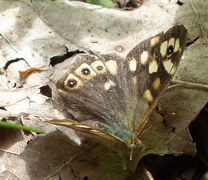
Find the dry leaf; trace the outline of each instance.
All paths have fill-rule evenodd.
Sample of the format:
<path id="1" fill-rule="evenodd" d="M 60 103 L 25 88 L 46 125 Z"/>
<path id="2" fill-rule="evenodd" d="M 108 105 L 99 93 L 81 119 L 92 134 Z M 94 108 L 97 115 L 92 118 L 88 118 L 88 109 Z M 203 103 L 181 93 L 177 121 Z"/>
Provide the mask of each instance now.
<path id="1" fill-rule="evenodd" d="M 206 21 L 208 3 L 196 1 L 186 1 L 181 7 L 174 1 L 144 1 L 141 7 L 133 11 L 122 11 L 94 6 L 74 1 L 61 1 L 37 0 L 13 1 L 1 0 L 0 5 L 0 46 L 0 67 L 4 68 L 8 61 L 23 58 L 22 60 L 12 62 L 5 71 L 1 71 L 0 79 L 1 105 L 5 110 L 0 111 L 2 117 L 23 113 L 28 113 L 61 118 L 65 116 L 61 113 L 62 108 L 54 84 L 48 79 L 58 77 L 65 65 L 69 65 L 73 58 L 53 67 L 50 66 L 50 59 L 61 54 L 67 54 L 66 47 L 69 51 L 80 50 L 94 50 L 104 53 L 112 51 L 125 56 L 131 48 L 143 40 L 160 32 L 165 31 L 175 24 L 184 24 L 188 30 L 188 42 L 200 36 L 197 41 L 187 47 L 174 80 L 181 80 L 186 83 L 190 82 L 196 84 L 190 88 L 189 84 L 185 87 L 177 86 L 167 91 L 161 102 L 162 111 L 163 115 L 174 112 L 176 116 L 167 117 L 166 124 L 158 123 L 141 135 L 145 144 L 144 151 L 134 155 L 135 161 L 122 163 L 122 158 L 111 149 L 91 140 L 87 143 L 81 141 L 80 137 L 71 130 L 58 127 L 60 131 L 49 125 L 45 125 L 36 121 L 24 121 L 25 125 L 45 130 L 49 135 L 40 135 L 29 144 L 26 144 L 33 136 L 20 133 L 14 140 L 1 140 L 11 144 L 3 146 L 1 142 L 0 148 L 13 152 L 21 153 L 19 155 L 1 152 L 0 165 L 0 174 L 3 180 L 9 178 L 25 180 L 42 179 L 49 177 L 65 179 L 98 179 L 98 176 L 102 179 L 142 179 L 141 174 L 133 174 L 139 160 L 143 156 L 150 153 L 161 154 L 172 153 L 178 155 L 184 153 L 194 155 L 195 147 L 189 135 L 187 127 L 192 120 L 196 117 L 200 110 L 207 102 L 207 58 L 207 25 Z M 46 66 L 49 70 L 33 73 L 23 81 L 19 77 L 19 69 L 27 68 L 29 64 L 29 67 Z M 49 84 L 52 90 L 53 102 L 51 98 L 40 94 L 40 88 Z M 155 113 L 150 124 L 161 121 L 161 116 Z M 150 176 L 143 179 L 151 179 Z M 122 170 L 126 166 L 126 170 Z"/>

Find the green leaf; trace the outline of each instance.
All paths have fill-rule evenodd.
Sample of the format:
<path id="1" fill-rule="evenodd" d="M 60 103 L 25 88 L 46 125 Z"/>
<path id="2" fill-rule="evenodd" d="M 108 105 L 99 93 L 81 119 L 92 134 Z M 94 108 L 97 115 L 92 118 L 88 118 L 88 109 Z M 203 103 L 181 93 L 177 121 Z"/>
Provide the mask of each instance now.
<path id="1" fill-rule="evenodd" d="M 25 131 L 33 131 L 37 133 L 44 134 L 48 134 L 46 132 L 41 130 L 28 127 L 16 124 L 6 122 L 2 121 L 0 121 L 0 127 L 3 127 L 17 129 L 21 129 Z"/>
<path id="2" fill-rule="evenodd" d="M 96 5 L 100 5 L 104 7 L 113 8 L 114 7 L 112 1 L 110 0 L 86 0 L 87 3 Z"/>

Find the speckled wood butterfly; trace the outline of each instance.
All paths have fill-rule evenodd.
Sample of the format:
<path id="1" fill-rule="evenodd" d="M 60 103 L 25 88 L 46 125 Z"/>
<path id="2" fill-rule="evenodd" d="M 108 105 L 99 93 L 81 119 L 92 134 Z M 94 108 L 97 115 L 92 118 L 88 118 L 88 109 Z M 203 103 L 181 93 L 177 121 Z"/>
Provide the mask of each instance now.
<path id="1" fill-rule="evenodd" d="M 93 53 L 77 55 L 75 61 L 71 65 L 64 69 L 63 76 L 57 82 L 57 88 L 68 112 L 74 117 L 70 119 L 48 119 L 47 121 L 53 124 L 66 126 L 79 131 L 99 136 L 113 142 L 120 142 L 130 149 L 130 152 L 140 144 L 139 137 L 154 110 L 176 71 L 178 66 L 186 44 L 187 34 L 186 28 L 182 25 L 176 25 L 170 29 L 165 33 L 161 33 L 142 42 L 136 46 L 127 54 L 126 58 L 121 58 L 117 53 L 105 54 Z"/>

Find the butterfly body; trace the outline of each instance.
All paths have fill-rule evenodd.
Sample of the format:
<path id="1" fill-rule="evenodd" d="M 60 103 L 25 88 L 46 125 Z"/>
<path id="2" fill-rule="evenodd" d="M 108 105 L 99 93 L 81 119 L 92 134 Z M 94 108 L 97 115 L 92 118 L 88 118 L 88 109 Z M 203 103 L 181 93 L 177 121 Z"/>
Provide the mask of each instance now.
<path id="1" fill-rule="evenodd" d="M 65 68 L 62 76 L 57 82 L 57 88 L 64 103 L 66 111 L 74 117 L 71 119 L 59 120 L 55 119 L 48 121 L 51 123 L 66 126 L 79 131 L 96 135 L 114 142 L 120 142 L 131 149 L 138 145 L 139 141 L 139 137 L 155 108 L 170 82 L 179 64 L 186 42 L 187 31 L 184 26 L 178 25 L 170 29 L 165 33 L 161 33 L 142 42 L 133 48 L 125 58 L 121 58 L 117 53 L 105 54 L 94 53 L 88 54 L 81 54 L 77 55 L 76 60 L 69 66 Z"/>

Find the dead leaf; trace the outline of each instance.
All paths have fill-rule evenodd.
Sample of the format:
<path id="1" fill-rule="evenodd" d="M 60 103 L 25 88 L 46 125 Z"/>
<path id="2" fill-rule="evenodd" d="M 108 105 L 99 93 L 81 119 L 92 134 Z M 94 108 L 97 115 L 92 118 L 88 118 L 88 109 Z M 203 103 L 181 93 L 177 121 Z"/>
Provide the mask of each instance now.
<path id="1" fill-rule="evenodd" d="M 37 0 L 13 1 L 1 0 L 0 5 L 0 46 L 0 67 L 4 68 L 9 60 L 23 59 L 10 64 L 6 70 L 1 72 L 0 78 L 1 104 L 5 109 L 0 111 L 2 117 L 23 113 L 21 112 L 61 118 L 65 117 L 61 112 L 62 108 L 53 83 L 49 80 L 53 73 L 53 81 L 61 74 L 61 70 L 73 60 L 73 58 L 53 67 L 49 66 L 50 59 L 61 54 L 67 54 L 65 46 L 70 51 L 81 50 L 94 50 L 104 53 L 112 51 L 125 56 L 131 48 L 143 40 L 160 32 L 165 31 L 175 24 L 184 24 L 188 30 L 189 42 L 199 36 L 200 38 L 186 49 L 175 79 L 193 83 L 207 85 L 207 26 L 206 22 L 207 14 L 207 3 L 196 1 L 186 1 L 181 7 L 174 1 L 145 1 L 141 7 L 133 11 L 128 12 L 98 7 L 74 1 L 61 1 Z M 168 90 L 161 102 L 163 115 L 174 112 L 176 116 L 166 118 L 166 124 L 159 123 L 142 134 L 141 138 L 144 143 L 144 151 L 134 155 L 135 161 L 122 163 L 123 159 L 109 147 L 98 144 L 82 142 L 79 137 L 71 130 L 59 128 L 64 131 L 57 130 L 52 126 L 42 124 L 36 121 L 24 121 L 25 125 L 30 126 L 50 132 L 48 136 L 40 135 L 29 144 L 26 143 L 31 139 L 32 135 L 21 134 L 21 139 L 17 138 L 11 141 L 9 145 L 1 146 L 0 148 L 22 155 L 12 154 L 1 152 L 0 165 L 0 177 L 25 180 L 32 179 L 43 179 L 49 177 L 68 179 L 77 179 L 81 178 L 102 179 L 122 179 L 126 178 L 141 179 L 141 174 L 133 174 L 139 160 L 143 156 L 150 153 L 161 154 L 173 153 L 178 155 L 184 153 L 193 155 L 196 151 L 188 132 L 187 127 L 207 101 L 207 91 L 198 89 L 177 86 L 172 89 Z M 30 74 L 23 82 L 19 77 L 19 70 L 29 67 L 46 66 L 49 70 Z M 49 84 L 52 91 L 52 95 L 55 102 L 49 97 L 40 94 L 40 88 Z M 161 116 L 155 113 L 156 117 L 152 123 L 161 121 Z M 1 142 L 7 144 L 7 139 Z M 125 163 L 127 170 L 123 170 Z"/>

